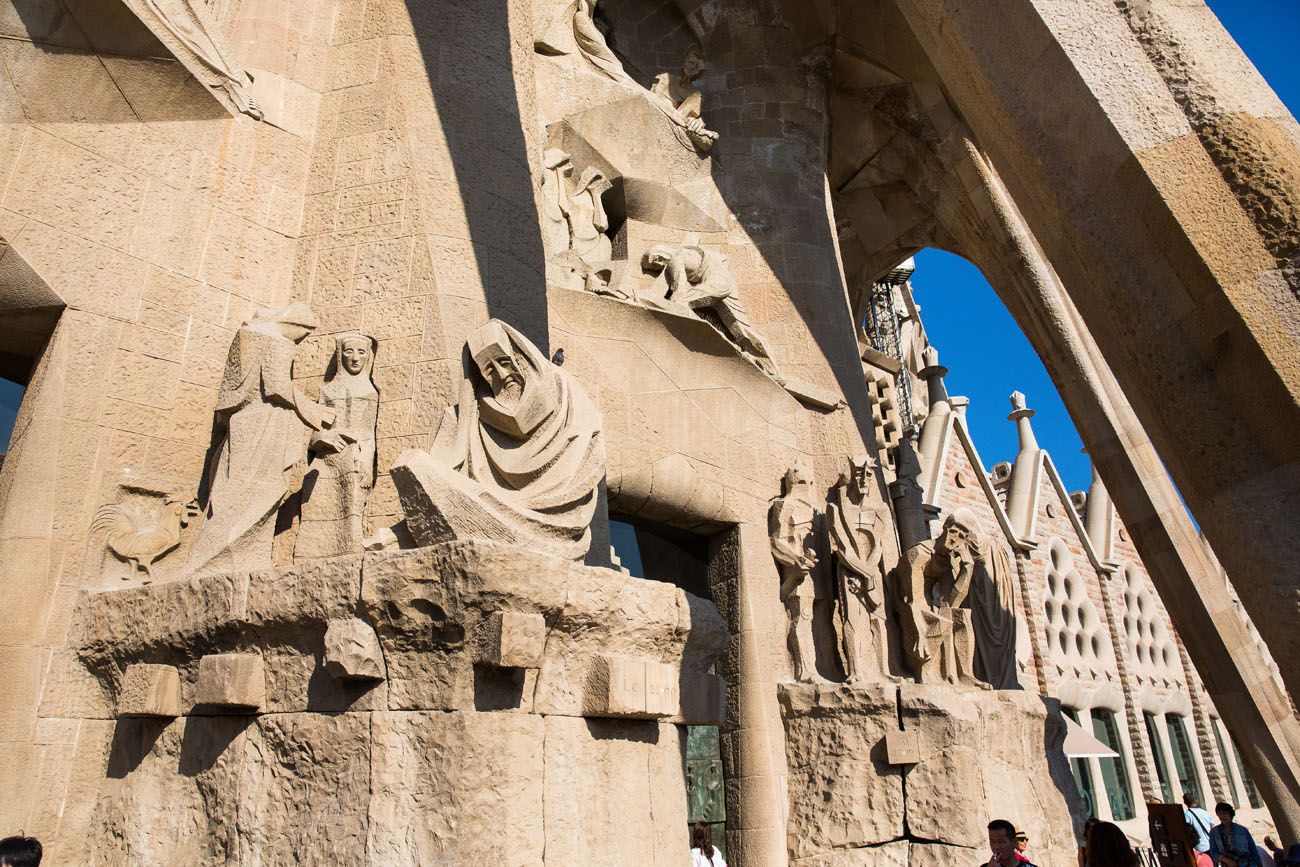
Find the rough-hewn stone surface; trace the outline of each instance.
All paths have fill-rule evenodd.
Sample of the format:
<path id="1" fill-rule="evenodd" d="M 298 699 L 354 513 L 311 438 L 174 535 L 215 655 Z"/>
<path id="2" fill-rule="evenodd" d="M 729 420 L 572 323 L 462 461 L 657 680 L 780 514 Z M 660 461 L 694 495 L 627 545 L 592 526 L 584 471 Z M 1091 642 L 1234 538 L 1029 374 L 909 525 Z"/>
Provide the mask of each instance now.
<path id="1" fill-rule="evenodd" d="M 672 717 L 681 671 L 702 679 L 727 637 L 716 609 L 677 588 L 524 550 L 482 543 L 455 543 L 431 549 L 385 552 L 230 578 L 220 575 L 90 597 L 78 617 L 82 660 L 105 691 L 149 710 L 134 696 L 161 674 L 180 672 L 182 717 L 175 720 L 122 717 L 111 730 L 107 771 L 91 772 L 85 792 L 95 810 L 89 863 L 328 863 L 344 853 L 352 863 L 423 865 L 441 863 L 566 864 L 582 859 L 635 864 L 647 856 L 669 863 L 687 858 L 685 786 L 678 727 L 653 721 L 585 719 L 591 671 L 605 670 L 605 651 L 655 676 L 641 679 L 636 716 Z M 531 668 L 476 662 L 475 630 L 503 630 L 503 610 L 532 631 Z M 171 659 L 176 667 L 133 662 L 142 657 Z M 339 618 L 345 610 L 376 619 Z"/>
<path id="2" fill-rule="evenodd" d="M 789 770 L 789 848 L 794 864 L 839 865 L 874 864 L 943 865 L 987 861 L 987 823 L 991 818 L 1010 817 L 1031 836 L 1036 854 L 1043 863 L 1065 863 L 1072 851 L 1072 809 L 1080 809 L 1069 769 L 1060 750 L 1065 728 L 1055 705 L 1024 691 L 987 691 L 905 683 L 860 687 L 786 684 L 781 689 Z M 899 731 L 914 733 L 920 744 L 920 760 L 914 764 L 890 765 L 886 757 L 886 736 Z"/>

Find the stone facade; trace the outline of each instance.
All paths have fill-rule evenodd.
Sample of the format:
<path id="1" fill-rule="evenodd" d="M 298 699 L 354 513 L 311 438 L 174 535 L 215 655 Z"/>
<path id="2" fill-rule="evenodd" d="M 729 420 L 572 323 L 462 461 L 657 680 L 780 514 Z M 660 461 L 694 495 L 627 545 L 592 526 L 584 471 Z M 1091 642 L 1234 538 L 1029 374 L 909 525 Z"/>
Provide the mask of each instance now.
<path id="1" fill-rule="evenodd" d="M 11 783 L 0 797 L 0 834 L 25 829 L 62 863 L 684 863 L 691 768 L 709 764 L 720 799 L 709 811 L 733 865 L 973 863 L 985 846 L 982 816 L 1004 810 L 1033 831 L 1048 862 L 1066 860 L 1083 807 L 1059 750 L 1064 706 L 1097 732 L 1112 724 L 1135 804 L 1180 774 L 1212 794 L 1245 794 L 1248 770 L 1283 835 L 1300 835 L 1295 564 L 1288 535 L 1296 520 L 1297 127 L 1199 3 L 883 0 L 839 6 L 790 0 L 105 0 L 0 2 L 0 374 L 26 386 L 13 442 L 0 470 L 1 752 Z M 1013 468 L 985 472 L 902 277 L 900 262 L 930 244 L 962 252 L 990 276 L 1053 371 L 1111 494 L 1098 483 L 1079 514 L 1017 404 L 1022 446 Z M 1157 445 L 1224 565 L 1201 543 L 1155 453 Z M 1034 779 L 1011 798 L 987 791 L 1014 768 Z M 1188 738 L 1185 768 L 1174 761 L 1174 717 Z"/>

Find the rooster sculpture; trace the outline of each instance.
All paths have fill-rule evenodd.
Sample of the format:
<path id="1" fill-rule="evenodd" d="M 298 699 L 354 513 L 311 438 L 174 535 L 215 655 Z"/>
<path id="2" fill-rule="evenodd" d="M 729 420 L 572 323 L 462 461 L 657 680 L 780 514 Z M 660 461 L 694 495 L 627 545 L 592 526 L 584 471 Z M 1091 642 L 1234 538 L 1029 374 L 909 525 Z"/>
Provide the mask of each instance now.
<path id="1" fill-rule="evenodd" d="M 200 512 L 196 501 L 186 502 L 175 496 L 168 496 L 153 526 L 137 527 L 137 519 L 120 504 L 108 504 L 99 509 L 91 526 L 92 535 L 103 531 L 107 548 L 121 559 L 132 564 L 133 569 L 143 569 L 150 581 L 154 580 L 152 564 L 179 545 L 181 530 Z"/>

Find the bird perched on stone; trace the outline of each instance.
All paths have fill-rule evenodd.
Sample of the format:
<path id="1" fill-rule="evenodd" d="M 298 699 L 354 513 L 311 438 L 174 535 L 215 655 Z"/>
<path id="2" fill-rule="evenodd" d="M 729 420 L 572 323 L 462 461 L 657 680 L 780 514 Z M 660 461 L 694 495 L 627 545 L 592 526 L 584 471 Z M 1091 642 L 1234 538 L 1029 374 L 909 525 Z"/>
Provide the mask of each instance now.
<path id="1" fill-rule="evenodd" d="M 562 366 L 565 361 L 565 353 L 563 347 L 559 347 L 551 357 L 551 362 L 557 366 Z"/>
<path id="2" fill-rule="evenodd" d="M 199 512 L 196 501 L 185 502 L 178 497 L 167 497 L 154 525 L 141 528 L 137 524 L 137 519 L 120 504 L 108 504 L 99 509 L 91 526 L 92 535 L 104 531 L 106 545 L 117 557 L 133 565 L 133 569 L 144 569 L 149 581 L 155 580 L 151 565 L 179 545 L 181 531 Z"/>

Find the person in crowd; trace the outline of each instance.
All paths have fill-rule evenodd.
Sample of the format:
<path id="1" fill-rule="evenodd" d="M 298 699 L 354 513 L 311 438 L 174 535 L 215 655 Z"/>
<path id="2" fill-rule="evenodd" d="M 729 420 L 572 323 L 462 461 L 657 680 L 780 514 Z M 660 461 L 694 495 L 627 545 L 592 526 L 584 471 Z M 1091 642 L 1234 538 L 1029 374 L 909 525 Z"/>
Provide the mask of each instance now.
<path id="1" fill-rule="evenodd" d="M 1088 836 L 1091 831 L 1100 821 L 1094 816 L 1089 816 L 1086 820 L 1083 826 L 1081 836 L 1081 841 L 1078 851 L 1078 867 L 1087 867 L 1088 863 L 1087 850 L 1087 846 Z"/>
<path id="2" fill-rule="evenodd" d="M 1216 804 L 1215 813 L 1221 822 L 1209 831 L 1210 845 L 1208 853 L 1218 867 L 1262 867 L 1256 845 L 1247 829 L 1233 821 L 1235 814 L 1235 807 L 1225 802 Z"/>
<path id="3" fill-rule="evenodd" d="M 1209 832 L 1214 824 L 1214 820 L 1208 812 L 1199 806 L 1197 797 L 1191 793 L 1184 793 L 1183 798 L 1185 820 L 1194 834 L 1195 845 L 1196 851 L 1204 853 L 1209 851 Z"/>
<path id="4" fill-rule="evenodd" d="M 1029 860 L 1025 853 L 1029 842 L 1027 834 L 1017 826 L 1015 830 L 1015 844 L 1016 856 L 1019 861 L 1028 862 Z"/>
<path id="5" fill-rule="evenodd" d="M 1300 844 L 1293 844 L 1285 850 L 1270 836 L 1265 836 L 1264 841 L 1264 848 L 1271 856 L 1277 867 L 1300 867 Z"/>
<path id="6" fill-rule="evenodd" d="M 1139 860 L 1124 832 L 1116 825 L 1110 822 L 1097 822 L 1089 831 L 1086 844 L 1087 850 L 1087 867 L 1138 867 Z"/>
<path id="7" fill-rule="evenodd" d="M 1034 867 L 1029 861 L 1023 859 L 1018 855 L 1015 841 L 1017 830 L 1014 824 L 1004 819 L 995 819 L 988 824 L 989 845 L 991 853 L 991 857 L 987 863 L 988 867 Z"/>
<path id="8" fill-rule="evenodd" d="M 0 867 L 39 867 L 43 853 L 42 844 L 35 838 L 18 835 L 0 839 Z"/>
<path id="9" fill-rule="evenodd" d="M 713 844 L 711 825 L 705 822 L 699 821 L 693 825 L 691 847 L 692 863 L 691 867 L 728 867 L 720 852 Z"/>

